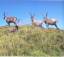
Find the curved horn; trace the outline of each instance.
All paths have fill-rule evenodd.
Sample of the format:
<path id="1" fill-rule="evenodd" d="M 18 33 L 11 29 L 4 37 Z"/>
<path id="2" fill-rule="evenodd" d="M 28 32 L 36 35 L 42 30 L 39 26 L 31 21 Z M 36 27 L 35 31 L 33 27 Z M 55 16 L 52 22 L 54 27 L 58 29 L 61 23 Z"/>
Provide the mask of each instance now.
<path id="1" fill-rule="evenodd" d="M 47 10 L 46 13 L 45 17 L 47 18 L 48 14 Z"/>
<path id="2" fill-rule="evenodd" d="M 33 15 L 30 13 L 29 11 L 29 15 Z"/>
<path id="3" fill-rule="evenodd" d="M 6 16 L 5 15 L 5 10 L 4 13 L 4 20 Z"/>
<path id="4" fill-rule="evenodd" d="M 35 14 L 31 13 L 30 11 L 29 14 L 31 16 L 35 16 Z"/>
<path id="5" fill-rule="evenodd" d="M 46 13 L 45 16 L 46 19 L 48 15 L 47 9 L 45 8 L 44 8 Z"/>

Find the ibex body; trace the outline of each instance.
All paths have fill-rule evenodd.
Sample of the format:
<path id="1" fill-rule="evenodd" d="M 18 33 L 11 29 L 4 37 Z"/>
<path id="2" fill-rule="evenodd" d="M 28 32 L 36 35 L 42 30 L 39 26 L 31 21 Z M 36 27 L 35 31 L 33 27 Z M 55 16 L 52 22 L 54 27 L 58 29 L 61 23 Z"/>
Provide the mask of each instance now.
<path id="1" fill-rule="evenodd" d="M 31 16 L 32 24 L 33 26 L 42 27 L 42 23 L 44 22 L 36 20 L 34 16 Z"/>
<path id="2" fill-rule="evenodd" d="M 4 14 L 4 20 L 6 21 L 9 26 L 10 26 L 10 23 L 14 23 L 17 30 L 18 30 L 18 25 L 16 24 L 17 18 L 13 16 L 5 16 L 5 11 Z"/>
<path id="3" fill-rule="evenodd" d="M 59 29 L 57 25 L 57 20 L 53 18 L 49 18 L 48 19 L 47 14 L 46 12 L 46 16 L 43 21 L 46 25 L 48 29 L 49 25 L 53 25 L 58 29 Z"/>

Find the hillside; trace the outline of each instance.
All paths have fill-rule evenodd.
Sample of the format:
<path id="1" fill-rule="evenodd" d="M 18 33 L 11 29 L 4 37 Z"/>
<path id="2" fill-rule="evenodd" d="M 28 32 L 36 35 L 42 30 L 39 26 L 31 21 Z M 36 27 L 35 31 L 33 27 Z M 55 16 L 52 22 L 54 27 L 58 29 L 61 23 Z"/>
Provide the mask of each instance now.
<path id="1" fill-rule="evenodd" d="M 19 31 L 17 32 L 12 32 L 8 31 L 13 28 L 12 27 L 8 28 L 10 27 L 0 27 L 0 55 L 21 55 L 24 56 L 22 55 L 29 56 L 60 56 L 64 55 L 64 31 L 54 30 L 56 29 L 52 29 L 46 30 L 48 29 L 43 29 L 35 27 L 27 26 L 21 26 L 23 27 L 19 27 Z"/>

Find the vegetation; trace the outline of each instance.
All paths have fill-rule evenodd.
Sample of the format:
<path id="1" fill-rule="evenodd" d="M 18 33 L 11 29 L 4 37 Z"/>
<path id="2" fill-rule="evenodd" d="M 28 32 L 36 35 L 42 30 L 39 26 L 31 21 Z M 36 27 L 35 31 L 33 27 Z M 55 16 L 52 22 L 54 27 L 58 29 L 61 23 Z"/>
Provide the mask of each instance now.
<path id="1" fill-rule="evenodd" d="M 0 55 L 1 55 L 5 56 L 10 55 L 8 56 L 17 55 L 21 56 L 19 55 L 24 56 L 63 56 L 64 54 L 64 31 L 53 29 L 43 29 L 36 27 L 27 26 L 23 26 L 18 28 L 20 29 L 16 32 L 12 32 L 8 31 L 10 30 L 14 27 L 0 27 Z"/>

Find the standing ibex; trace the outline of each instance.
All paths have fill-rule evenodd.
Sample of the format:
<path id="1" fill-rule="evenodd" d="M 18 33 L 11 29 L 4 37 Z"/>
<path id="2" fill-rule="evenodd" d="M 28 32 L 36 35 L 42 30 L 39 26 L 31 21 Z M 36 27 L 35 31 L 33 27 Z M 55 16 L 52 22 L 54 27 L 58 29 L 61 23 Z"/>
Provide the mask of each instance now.
<path id="1" fill-rule="evenodd" d="M 34 26 L 41 27 L 42 29 L 42 23 L 44 22 L 36 20 L 34 16 L 32 15 L 31 14 L 31 19 L 33 27 Z"/>
<path id="2" fill-rule="evenodd" d="M 4 11 L 4 20 L 6 21 L 9 26 L 10 26 L 10 23 L 14 23 L 17 30 L 18 30 L 18 25 L 16 24 L 17 18 L 12 16 L 6 16 Z"/>
<path id="3" fill-rule="evenodd" d="M 47 15 L 48 13 L 46 11 L 46 16 L 45 16 L 43 21 L 46 25 L 48 29 L 49 25 L 53 25 L 58 29 L 59 29 L 56 23 L 57 23 L 57 20 L 53 18 L 48 18 Z"/>

